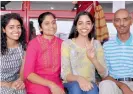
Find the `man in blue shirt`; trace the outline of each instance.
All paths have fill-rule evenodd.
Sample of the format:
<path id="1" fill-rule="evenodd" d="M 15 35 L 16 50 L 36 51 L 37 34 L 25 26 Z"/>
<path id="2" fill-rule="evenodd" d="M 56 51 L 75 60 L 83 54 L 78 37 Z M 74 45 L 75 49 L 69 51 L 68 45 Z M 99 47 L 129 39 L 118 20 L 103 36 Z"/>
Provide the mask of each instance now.
<path id="1" fill-rule="evenodd" d="M 117 35 L 116 38 L 112 39 L 108 41 L 103 45 L 105 57 L 106 62 L 108 67 L 108 71 L 109 75 L 105 78 L 104 79 L 99 85 L 100 94 L 133 94 L 133 37 L 130 31 L 130 26 L 131 26 L 133 21 L 132 20 L 130 13 L 125 9 L 120 9 L 116 11 L 114 15 L 113 23 L 117 31 Z"/>

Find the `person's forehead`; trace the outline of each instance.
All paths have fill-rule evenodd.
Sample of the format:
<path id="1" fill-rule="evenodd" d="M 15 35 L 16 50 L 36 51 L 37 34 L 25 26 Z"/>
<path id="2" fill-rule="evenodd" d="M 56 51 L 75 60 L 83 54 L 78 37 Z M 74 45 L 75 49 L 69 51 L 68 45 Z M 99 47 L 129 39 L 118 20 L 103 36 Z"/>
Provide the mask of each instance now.
<path id="1" fill-rule="evenodd" d="M 119 10 L 121 11 L 117 11 L 114 16 L 116 18 L 124 18 L 129 17 L 129 15 L 128 11 L 124 10 Z"/>

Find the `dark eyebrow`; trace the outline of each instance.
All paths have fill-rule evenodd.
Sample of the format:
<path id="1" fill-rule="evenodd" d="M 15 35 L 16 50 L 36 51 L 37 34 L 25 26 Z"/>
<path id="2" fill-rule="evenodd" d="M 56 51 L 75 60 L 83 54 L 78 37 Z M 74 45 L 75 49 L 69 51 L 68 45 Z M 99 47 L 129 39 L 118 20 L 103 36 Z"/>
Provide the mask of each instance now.
<path id="1" fill-rule="evenodd" d="M 86 22 L 90 22 L 92 21 L 88 21 Z"/>
<path id="2" fill-rule="evenodd" d="M 13 25 L 8 25 L 11 26 L 15 26 Z"/>
<path id="3" fill-rule="evenodd" d="M 130 18 L 130 16 L 123 18 L 124 19 Z"/>
<path id="4" fill-rule="evenodd" d="M 8 25 L 10 26 L 14 26 L 16 25 Z M 16 26 L 21 26 L 22 25 L 18 25 Z"/>
<path id="5" fill-rule="evenodd" d="M 80 22 L 84 22 L 82 21 L 77 21 Z M 90 22 L 92 21 L 88 21 L 86 22 Z"/>

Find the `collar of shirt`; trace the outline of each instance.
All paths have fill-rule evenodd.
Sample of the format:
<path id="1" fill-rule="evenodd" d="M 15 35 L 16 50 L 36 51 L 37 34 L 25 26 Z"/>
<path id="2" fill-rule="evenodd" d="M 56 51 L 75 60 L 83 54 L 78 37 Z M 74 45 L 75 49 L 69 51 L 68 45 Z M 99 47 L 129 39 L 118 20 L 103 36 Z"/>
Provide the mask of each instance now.
<path id="1" fill-rule="evenodd" d="M 51 39 L 50 40 L 45 38 L 41 35 L 40 35 L 43 41 L 44 41 L 51 44 L 55 42 L 56 38 L 56 36 L 55 36 Z"/>
<path id="2" fill-rule="evenodd" d="M 129 38 L 126 42 L 122 42 L 118 37 L 117 35 L 116 38 L 116 42 L 120 45 L 126 45 L 127 46 L 132 44 L 132 39 L 133 41 L 132 35 L 131 33 Z"/>

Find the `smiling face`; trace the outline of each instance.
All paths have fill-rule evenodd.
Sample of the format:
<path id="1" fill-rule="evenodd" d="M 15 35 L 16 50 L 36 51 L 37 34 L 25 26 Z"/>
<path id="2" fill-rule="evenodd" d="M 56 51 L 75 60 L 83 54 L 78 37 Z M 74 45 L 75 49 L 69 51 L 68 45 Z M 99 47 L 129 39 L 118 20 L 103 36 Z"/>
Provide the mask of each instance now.
<path id="1" fill-rule="evenodd" d="M 51 15 L 47 15 L 44 19 L 41 25 L 40 30 L 41 31 L 44 33 L 42 34 L 48 36 L 52 36 L 56 33 L 57 29 L 57 26 L 55 18 Z"/>
<path id="2" fill-rule="evenodd" d="M 130 33 L 130 27 L 132 23 L 131 17 L 130 16 L 128 12 L 129 11 L 127 11 L 123 9 L 124 10 L 120 10 L 115 13 L 114 17 L 114 21 L 113 22 L 115 27 L 116 27 L 118 34 L 121 34 L 119 35 Z"/>
<path id="3" fill-rule="evenodd" d="M 5 28 L 3 28 L 3 32 L 6 33 L 7 40 L 12 40 L 17 41 L 21 35 L 22 29 L 21 30 L 21 25 L 19 21 L 15 19 L 11 19 L 8 24 L 7 24 Z"/>
<path id="4" fill-rule="evenodd" d="M 90 19 L 87 15 L 83 15 L 81 16 L 80 16 L 78 20 L 77 24 L 76 28 L 77 26 L 77 30 L 79 34 L 79 36 L 89 37 L 88 36 L 88 35 L 91 31 L 93 27 L 92 21 Z"/>

